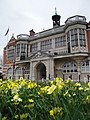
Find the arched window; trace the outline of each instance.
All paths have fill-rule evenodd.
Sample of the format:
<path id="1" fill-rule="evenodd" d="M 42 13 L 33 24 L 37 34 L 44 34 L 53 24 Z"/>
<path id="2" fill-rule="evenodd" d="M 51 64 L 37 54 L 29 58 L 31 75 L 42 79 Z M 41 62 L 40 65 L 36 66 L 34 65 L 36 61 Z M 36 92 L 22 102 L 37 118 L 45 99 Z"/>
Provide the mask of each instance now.
<path id="1" fill-rule="evenodd" d="M 12 77 L 13 73 L 12 67 L 11 69 L 10 67 L 7 71 L 7 78 L 8 78 Z"/>
<path id="2" fill-rule="evenodd" d="M 77 72 L 77 68 L 76 64 L 72 62 L 70 62 L 66 63 L 63 67 L 63 71 L 64 73 L 68 73 Z"/>
<path id="3" fill-rule="evenodd" d="M 90 72 L 90 61 L 86 60 L 88 61 L 84 61 L 81 67 L 81 71 L 84 72 Z"/>
<path id="4" fill-rule="evenodd" d="M 19 79 L 19 78 L 22 74 L 21 68 L 19 67 L 17 67 L 15 71 L 15 78 L 18 79 Z"/>
<path id="5" fill-rule="evenodd" d="M 21 68 L 19 67 L 17 67 L 15 71 L 16 75 L 19 74 L 21 74 Z"/>

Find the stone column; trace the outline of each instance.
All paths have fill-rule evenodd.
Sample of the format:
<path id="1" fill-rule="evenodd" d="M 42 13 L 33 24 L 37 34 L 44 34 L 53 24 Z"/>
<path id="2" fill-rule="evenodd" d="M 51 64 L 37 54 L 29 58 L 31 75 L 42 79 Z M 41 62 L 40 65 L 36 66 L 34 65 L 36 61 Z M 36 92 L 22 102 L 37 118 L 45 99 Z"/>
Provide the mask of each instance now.
<path id="1" fill-rule="evenodd" d="M 41 50 L 40 41 L 38 44 L 38 50 Z"/>
<path id="2" fill-rule="evenodd" d="M 82 80 L 81 79 L 81 68 L 80 61 L 77 62 L 77 67 L 78 77 L 78 81 Z"/>
<path id="3" fill-rule="evenodd" d="M 54 59 L 50 59 L 50 78 L 53 79 L 54 77 Z"/>
<path id="4" fill-rule="evenodd" d="M 46 73 L 46 80 L 49 80 L 49 76 L 50 72 L 49 73 L 50 69 L 50 64 L 49 60 L 47 60 Z"/>

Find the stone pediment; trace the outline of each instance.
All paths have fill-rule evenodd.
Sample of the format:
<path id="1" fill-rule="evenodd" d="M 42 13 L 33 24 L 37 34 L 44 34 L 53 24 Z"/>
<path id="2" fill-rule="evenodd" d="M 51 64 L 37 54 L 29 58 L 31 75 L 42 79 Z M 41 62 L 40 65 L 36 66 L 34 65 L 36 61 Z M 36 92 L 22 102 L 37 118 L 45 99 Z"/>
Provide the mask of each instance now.
<path id="1" fill-rule="evenodd" d="M 40 50 L 38 51 L 37 52 L 32 54 L 29 58 L 32 59 L 40 58 L 47 57 L 52 57 L 54 56 L 50 54 L 52 53 L 46 52 L 44 52 Z"/>

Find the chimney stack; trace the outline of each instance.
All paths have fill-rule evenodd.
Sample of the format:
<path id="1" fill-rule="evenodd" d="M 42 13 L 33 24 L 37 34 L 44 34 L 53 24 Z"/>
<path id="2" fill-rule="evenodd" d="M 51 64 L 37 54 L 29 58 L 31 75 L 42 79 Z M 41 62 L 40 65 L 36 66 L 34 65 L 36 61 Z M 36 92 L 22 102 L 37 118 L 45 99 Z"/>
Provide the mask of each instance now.
<path id="1" fill-rule="evenodd" d="M 33 29 L 28 32 L 30 32 L 30 36 L 34 36 L 35 35 L 35 31 L 34 33 Z"/>

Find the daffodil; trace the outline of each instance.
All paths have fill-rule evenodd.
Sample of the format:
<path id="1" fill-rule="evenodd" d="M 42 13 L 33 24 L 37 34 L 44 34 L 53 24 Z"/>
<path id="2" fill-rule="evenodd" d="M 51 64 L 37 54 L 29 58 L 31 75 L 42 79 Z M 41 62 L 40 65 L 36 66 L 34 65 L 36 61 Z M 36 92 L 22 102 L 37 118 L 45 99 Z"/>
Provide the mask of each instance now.
<path id="1" fill-rule="evenodd" d="M 49 87 L 50 86 L 44 86 L 46 87 L 41 87 L 40 89 L 42 93 L 48 92 L 47 91 Z"/>
<path id="2" fill-rule="evenodd" d="M 69 79 L 65 82 L 68 83 L 73 83 L 73 80 Z"/>
<path id="3" fill-rule="evenodd" d="M 68 91 L 68 90 L 64 93 L 64 96 L 72 97 L 71 96 Z"/>
<path id="4" fill-rule="evenodd" d="M 90 96 L 89 94 L 86 98 L 86 101 L 90 103 Z"/>
<path id="5" fill-rule="evenodd" d="M 50 110 L 50 116 L 54 116 L 54 110 Z"/>
<path id="6" fill-rule="evenodd" d="M 79 87 L 79 88 L 77 89 L 81 91 L 85 89 L 83 87 Z"/>
<path id="7" fill-rule="evenodd" d="M 55 89 L 56 89 L 56 85 L 52 85 L 47 91 L 48 91 L 47 94 L 52 94 Z"/>
<path id="8" fill-rule="evenodd" d="M 55 115 L 61 116 L 62 114 L 62 109 L 63 111 L 62 107 L 55 107 L 51 110 L 50 111 L 50 116 L 54 117 L 55 119 Z"/>
<path id="9" fill-rule="evenodd" d="M 90 82 L 88 82 L 88 86 L 90 87 Z"/>
<path id="10" fill-rule="evenodd" d="M 32 103 L 35 101 L 32 99 L 28 99 L 29 102 Z"/>
<path id="11" fill-rule="evenodd" d="M 22 102 L 22 100 L 19 96 L 19 94 L 17 94 L 13 97 L 13 101 L 18 102 Z"/>
<path id="12" fill-rule="evenodd" d="M 73 86 L 80 87 L 81 85 L 81 83 L 77 83 L 79 82 L 75 83 L 75 85 Z"/>
<path id="13" fill-rule="evenodd" d="M 38 85 L 37 84 L 32 82 L 33 83 L 28 84 L 27 88 L 28 87 L 30 89 L 34 88 Z"/>

